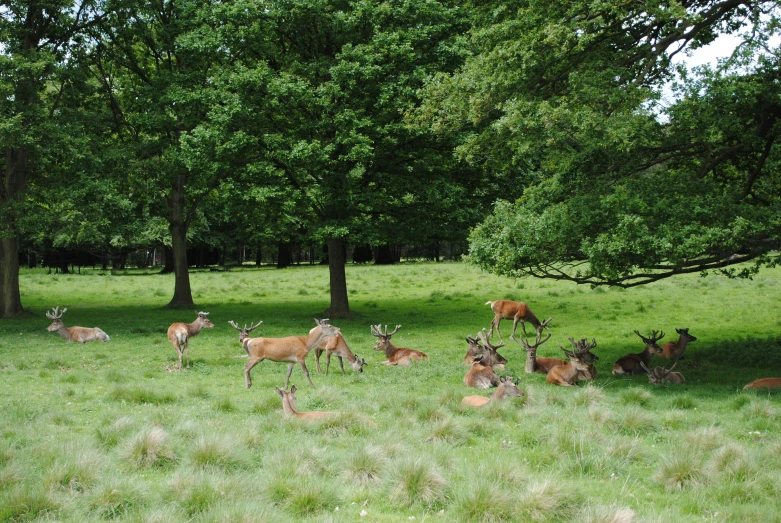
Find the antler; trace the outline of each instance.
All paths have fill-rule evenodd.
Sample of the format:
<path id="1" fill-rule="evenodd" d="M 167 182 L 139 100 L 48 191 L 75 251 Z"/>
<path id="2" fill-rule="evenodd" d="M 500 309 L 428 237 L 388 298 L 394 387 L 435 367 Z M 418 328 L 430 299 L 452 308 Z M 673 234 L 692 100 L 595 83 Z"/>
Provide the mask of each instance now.
<path id="1" fill-rule="evenodd" d="M 671 373 L 672 373 L 676 366 L 677 366 L 677 362 L 670 367 L 670 369 L 664 369 L 664 375 L 665 377 Z"/>
<path id="2" fill-rule="evenodd" d="M 640 364 L 645 371 L 646 371 L 648 375 L 653 374 L 653 371 L 647 367 L 643 361 L 640 361 Z"/>
<path id="3" fill-rule="evenodd" d="M 638 335 L 642 340 L 645 344 L 650 345 L 654 344 L 665 336 L 665 333 L 662 331 L 653 330 L 649 339 L 640 334 L 638 330 L 635 330 L 634 333 Z"/>
<path id="4" fill-rule="evenodd" d="M 395 329 L 390 333 L 387 332 L 387 324 L 385 327 L 385 334 L 384 332 L 383 336 L 389 337 L 395 334 L 401 327 L 401 325 L 397 325 Z"/>
<path id="5" fill-rule="evenodd" d="M 495 350 L 502 347 L 506 344 L 502 343 L 498 345 L 492 345 L 489 340 L 489 335 L 486 328 L 483 328 L 481 332 L 478 335 L 483 344 L 487 347 L 495 351 Z"/>
<path id="6" fill-rule="evenodd" d="M 67 308 L 63 308 L 63 309 L 58 315 L 59 306 L 56 306 L 52 311 L 50 314 L 47 310 L 46 315 L 48 318 L 53 320 L 60 319 L 62 316 L 67 310 Z"/>
<path id="7" fill-rule="evenodd" d="M 255 326 L 251 325 L 248 329 L 246 324 L 245 324 L 243 329 L 238 326 L 235 322 L 231 320 L 231 321 L 228 322 L 233 328 L 241 332 L 248 334 L 253 330 L 261 325 L 263 322 L 262 320 L 257 323 Z"/>
<path id="8" fill-rule="evenodd" d="M 206 318 L 209 314 L 209 312 L 199 312 L 196 314 L 200 317 Z"/>

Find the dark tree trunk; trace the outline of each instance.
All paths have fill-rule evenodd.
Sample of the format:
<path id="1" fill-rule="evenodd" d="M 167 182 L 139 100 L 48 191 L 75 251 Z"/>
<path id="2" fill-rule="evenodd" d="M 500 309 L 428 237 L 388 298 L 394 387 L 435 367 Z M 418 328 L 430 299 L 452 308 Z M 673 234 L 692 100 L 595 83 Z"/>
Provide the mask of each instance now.
<path id="1" fill-rule="evenodd" d="M 19 282 L 19 273 L 18 242 L 16 238 L 0 238 L 0 318 L 8 318 L 22 315 L 24 312 L 21 302 Z"/>
<path id="2" fill-rule="evenodd" d="M 262 244 L 258 243 L 256 255 L 255 265 L 259 268 L 262 264 Z"/>
<path id="3" fill-rule="evenodd" d="M 277 268 L 285 268 L 291 265 L 291 255 L 290 250 L 291 246 L 291 242 L 279 242 L 278 249 Z"/>
<path id="4" fill-rule="evenodd" d="M 164 246 L 162 247 L 163 255 L 163 267 L 160 274 L 169 274 L 174 272 L 174 259 L 172 247 Z"/>
<path id="5" fill-rule="evenodd" d="M 171 211 L 169 228 L 172 238 L 172 249 L 175 279 L 174 296 L 167 306 L 175 308 L 194 308 L 190 284 L 187 257 L 187 224 L 185 220 L 185 198 L 184 177 L 180 175 L 176 178 L 169 201 L 169 206 Z"/>
<path id="6" fill-rule="evenodd" d="M 330 291 L 331 303 L 329 309 L 326 311 L 330 318 L 348 318 L 350 314 L 346 281 L 346 246 L 343 239 L 330 239 L 328 242 L 328 252 L 330 283 Z"/>
<path id="7" fill-rule="evenodd" d="M 394 264 L 395 260 L 392 249 L 390 244 L 383 244 L 377 247 L 377 255 L 375 259 L 375 265 L 379 265 Z"/>

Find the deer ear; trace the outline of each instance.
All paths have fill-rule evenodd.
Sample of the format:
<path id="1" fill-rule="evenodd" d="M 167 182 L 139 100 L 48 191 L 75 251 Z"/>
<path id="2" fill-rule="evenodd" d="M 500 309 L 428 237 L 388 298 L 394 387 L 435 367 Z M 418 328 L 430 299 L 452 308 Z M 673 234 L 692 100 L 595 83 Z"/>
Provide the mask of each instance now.
<path id="1" fill-rule="evenodd" d="M 276 389 L 278 393 L 281 397 L 284 397 L 284 390 L 279 388 L 276 388 Z"/>
<path id="2" fill-rule="evenodd" d="M 291 394 L 294 394 L 298 388 L 294 385 L 293 384 L 290 390 Z"/>

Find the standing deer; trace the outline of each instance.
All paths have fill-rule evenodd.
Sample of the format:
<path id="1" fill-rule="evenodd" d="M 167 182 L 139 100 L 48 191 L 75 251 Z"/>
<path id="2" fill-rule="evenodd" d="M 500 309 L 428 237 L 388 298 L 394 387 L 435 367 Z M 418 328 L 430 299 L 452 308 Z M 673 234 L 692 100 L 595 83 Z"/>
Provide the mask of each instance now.
<path id="1" fill-rule="evenodd" d="M 105 342 L 110 341 L 110 337 L 103 331 L 99 328 L 86 328 L 77 326 L 71 327 L 66 327 L 61 319 L 63 314 L 68 310 L 65 308 L 59 312 L 59 305 L 50 312 L 46 311 L 46 317 L 52 320 L 52 324 L 46 330 L 52 332 L 57 331 L 61 337 L 69 341 L 83 343 L 90 341 L 101 341 Z"/>
<path id="2" fill-rule="evenodd" d="M 488 398 L 481 396 L 475 395 L 464 397 L 461 404 L 477 408 L 487 405 L 488 403 L 501 401 L 509 397 L 523 397 L 523 393 L 518 388 L 518 378 L 514 382 L 510 376 L 500 378 L 500 383 L 492 396 Z"/>
<path id="3" fill-rule="evenodd" d="M 515 340 L 515 334 L 518 322 L 520 322 L 525 336 L 526 335 L 525 322 L 530 322 L 539 333 L 545 328 L 550 319 L 542 323 L 538 319 L 524 302 L 519 302 L 508 300 L 499 300 L 495 301 L 489 301 L 485 303 L 490 305 L 495 316 L 491 323 L 490 335 L 492 335 L 495 327 L 500 338 L 503 338 L 498 327 L 502 319 L 513 319 L 513 330 L 511 335 L 511 339 Z"/>
<path id="4" fill-rule="evenodd" d="M 493 367 L 497 371 L 504 370 L 507 360 L 496 351 L 505 344 L 493 345 L 489 341 L 486 329 L 482 329 L 482 332 L 478 334 L 479 340 L 470 336 L 466 337 L 466 340 L 469 345 L 467 352 L 462 362 L 465 365 L 470 365 L 478 355 L 482 355 L 481 365 Z"/>
<path id="5" fill-rule="evenodd" d="M 250 358 L 244 369 L 246 387 L 250 389 L 252 382 L 250 372 L 252 368 L 263 360 L 268 359 L 275 362 L 288 363 L 288 367 L 285 386 L 287 389 L 292 371 L 296 363 L 300 365 L 311 386 L 315 388 L 304 361 L 311 350 L 320 345 L 323 339 L 330 336 L 334 336 L 340 332 L 338 328 L 327 323 L 328 319 L 316 320 L 318 326 L 311 330 L 307 336 L 293 336 L 281 338 L 250 338 L 240 329 L 240 342 Z"/>
<path id="6" fill-rule="evenodd" d="M 569 359 L 568 363 L 564 365 L 559 365 L 552 368 L 548 373 L 546 377 L 546 382 L 552 384 L 563 386 L 576 386 L 580 373 L 590 373 L 589 364 L 585 362 L 577 352 L 570 352 L 560 346 L 561 350 L 563 350 Z M 577 345 L 572 338 L 570 338 L 574 345 Z"/>
<path id="7" fill-rule="evenodd" d="M 466 386 L 477 388 L 488 388 L 498 386 L 500 382 L 500 378 L 496 373 L 492 367 L 482 365 L 483 355 L 478 355 L 472 363 L 470 369 L 466 374 L 463 380 Z"/>
<path id="8" fill-rule="evenodd" d="M 367 365 L 365 359 L 361 359 L 351 351 L 342 334 L 340 333 L 335 336 L 324 338 L 318 347 L 315 348 L 315 356 L 317 369 L 318 373 L 322 373 L 319 361 L 321 354 L 325 351 L 327 356 L 326 375 L 329 373 L 330 361 L 332 355 L 337 355 L 341 370 L 345 375 L 343 359 L 346 359 L 354 371 L 361 373 L 363 372 L 363 367 Z M 310 335 L 316 328 L 316 327 L 310 330 Z"/>
<path id="9" fill-rule="evenodd" d="M 295 393 L 297 389 L 293 384 L 289 392 L 283 389 L 276 389 L 282 400 L 283 411 L 286 415 L 295 417 L 299 419 L 308 420 L 317 420 L 326 419 L 335 416 L 345 415 L 346 413 L 337 411 L 325 412 L 300 412 L 296 410 L 296 400 Z M 364 416 L 357 416 L 363 421 L 373 427 L 378 427 L 374 422 Z"/>
<path id="10" fill-rule="evenodd" d="M 680 372 L 672 372 L 677 365 L 676 361 L 669 370 L 658 366 L 652 369 L 645 365 L 642 361 L 641 365 L 648 375 L 649 383 L 655 385 L 664 383 L 677 384 L 681 384 L 685 383 L 685 379 Z"/>
<path id="11" fill-rule="evenodd" d="M 661 357 L 674 360 L 678 360 L 682 357 L 689 342 L 697 341 L 697 338 L 688 333 L 689 328 L 681 329 L 676 329 L 676 333 L 679 333 L 679 339 L 674 342 L 669 342 L 661 346 L 662 352 L 658 355 Z"/>
<path id="12" fill-rule="evenodd" d="M 634 333 L 638 335 L 645 344 L 644 350 L 640 353 L 627 355 L 619 359 L 614 365 L 612 372 L 613 375 L 623 375 L 636 374 L 642 372 L 642 368 L 641 363 L 648 367 L 654 354 L 659 354 L 662 350 L 656 343 L 665 336 L 664 332 L 653 330 L 651 336 L 647 338 L 641 335 L 636 329 Z"/>
<path id="13" fill-rule="evenodd" d="M 193 337 L 199 334 L 203 328 L 214 328 L 214 324 L 207 318 L 209 312 L 198 312 L 196 320 L 189 324 L 180 322 L 174 323 L 168 328 L 167 335 L 169 340 L 173 345 L 179 357 L 179 364 L 176 370 L 181 370 L 183 355 L 184 354 L 186 358 L 186 368 L 190 368 L 189 349 L 189 338 Z"/>
<path id="14" fill-rule="evenodd" d="M 391 343 L 391 337 L 402 327 L 398 324 L 395 329 L 390 333 L 387 332 L 387 326 L 386 324 L 384 334 L 381 329 L 382 325 L 371 325 L 371 334 L 379 339 L 374 348 L 375 351 L 384 351 L 387 360 L 380 364 L 387 365 L 409 366 L 412 361 L 420 361 L 424 359 L 428 360 L 430 358 L 424 353 L 417 350 L 405 348 L 398 348 Z"/>

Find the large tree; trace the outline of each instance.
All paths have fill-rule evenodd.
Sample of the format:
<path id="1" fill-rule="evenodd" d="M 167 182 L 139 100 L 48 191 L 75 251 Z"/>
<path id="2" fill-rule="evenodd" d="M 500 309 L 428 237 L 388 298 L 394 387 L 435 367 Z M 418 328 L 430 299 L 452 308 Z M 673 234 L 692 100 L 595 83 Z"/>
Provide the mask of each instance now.
<path id="1" fill-rule="evenodd" d="M 729 274 L 749 274 L 760 265 L 778 260 L 773 253 L 781 246 L 781 149 L 776 139 L 781 131 L 781 49 L 770 47 L 770 37 L 779 26 L 776 2 L 717 0 L 607 3 L 585 0 L 480 4 L 481 24 L 472 32 L 473 55 L 457 74 L 437 76 L 427 87 L 426 103 L 417 115 L 440 133 L 460 135 L 459 157 L 512 178 L 526 190 L 521 198 L 498 203 L 490 216 L 472 233 L 470 258 L 481 267 L 506 275 L 530 275 L 594 284 L 633 286 L 681 273 L 718 269 Z M 716 66 L 688 72 L 674 65 L 673 56 L 706 45 L 726 33 L 741 33 L 745 38 L 732 57 Z M 753 269 L 732 270 L 729 266 L 754 260 Z M 662 97 L 671 81 L 676 95 L 671 102 Z"/>

